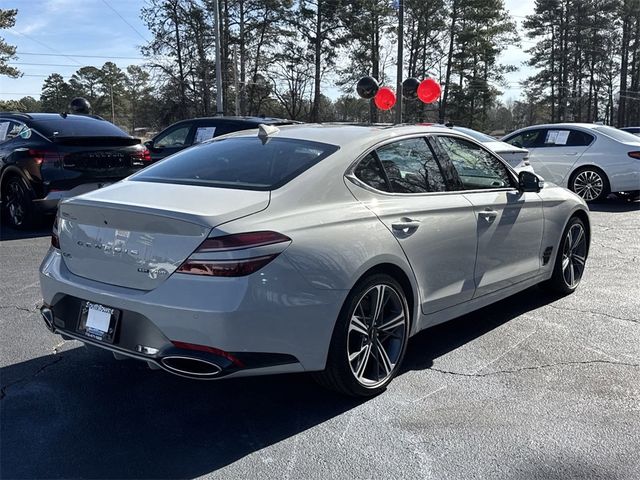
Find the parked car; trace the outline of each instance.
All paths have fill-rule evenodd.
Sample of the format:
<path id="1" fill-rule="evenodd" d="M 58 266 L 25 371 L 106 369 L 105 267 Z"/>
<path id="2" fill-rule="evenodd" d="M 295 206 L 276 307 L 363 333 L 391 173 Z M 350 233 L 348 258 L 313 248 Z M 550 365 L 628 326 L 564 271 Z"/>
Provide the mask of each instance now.
<path id="1" fill-rule="evenodd" d="M 640 127 L 622 127 L 624 128 L 620 128 L 620 130 L 625 131 L 632 134 L 636 136 L 640 136 Z"/>
<path id="2" fill-rule="evenodd" d="M 509 163 L 516 171 L 527 170 L 534 172 L 528 159 L 529 155 L 528 150 L 504 142 L 485 134 L 466 127 L 453 126 L 452 129 L 470 136 L 497 154 Z"/>
<path id="3" fill-rule="evenodd" d="M 116 184 L 63 202 L 53 231 L 52 246 L 41 266 L 40 279 L 44 303 L 40 313 L 52 331 L 186 377 L 204 379 L 291 372 L 315 372 L 321 383 L 346 394 L 367 396 L 381 392 L 399 371 L 409 337 L 426 328 L 477 309 L 539 283 L 565 295 L 574 291 L 580 283 L 589 249 L 590 225 L 586 202 L 563 188 L 543 185 L 535 174 L 525 171 L 517 175 L 505 161 L 469 137 L 443 127 L 406 126 L 386 127 L 332 125 L 302 125 L 242 132 L 189 148 Z"/>
<path id="4" fill-rule="evenodd" d="M 281 126 L 300 122 L 285 119 L 245 116 L 241 117 L 227 116 L 216 117 L 194 118 L 175 123 L 161 131 L 151 140 L 145 143 L 151 154 L 152 162 L 157 161 L 195 144 L 232 132 L 257 128 L 261 124 Z"/>
<path id="5" fill-rule="evenodd" d="M 125 177 L 149 164 L 151 159 L 149 152 L 138 139 L 132 137 L 111 123 L 97 116 L 62 114 L 36 113 L 31 114 L 0 113 L 0 197 L 2 201 L 2 209 L 9 226 L 21 229 L 29 228 L 37 224 L 44 213 L 55 213 L 59 200 L 108 185 Z"/>
<path id="6" fill-rule="evenodd" d="M 603 200 L 610 193 L 624 192 L 633 195 L 640 191 L 640 139 L 630 133 L 608 126 L 593 124 L 571 123 L 532 126 L 518 130 L 502 138 L 506 143 L 528 149 L 530 153 L 529 160 L 536 172 L 546 180 L 568 188 L 589 202 Z"/>

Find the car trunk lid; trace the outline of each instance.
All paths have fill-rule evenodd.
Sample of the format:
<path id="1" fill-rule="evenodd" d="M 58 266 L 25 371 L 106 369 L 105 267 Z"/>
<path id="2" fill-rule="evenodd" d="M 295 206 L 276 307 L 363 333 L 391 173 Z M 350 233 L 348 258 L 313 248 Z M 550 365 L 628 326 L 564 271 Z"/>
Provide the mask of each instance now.
<path id="1" fill-rule="evenodd" d="M 151 290 L 166 280 L 205 239 L 213 227 L 268 208 L 270 193 L 265 191 L 252 191 L 128 181 L 126 181 L 65 201 L 60 205 L 58 232 L 64 262 L 71 272 L 78 276 L 105 283 L 141 290 Z"/>

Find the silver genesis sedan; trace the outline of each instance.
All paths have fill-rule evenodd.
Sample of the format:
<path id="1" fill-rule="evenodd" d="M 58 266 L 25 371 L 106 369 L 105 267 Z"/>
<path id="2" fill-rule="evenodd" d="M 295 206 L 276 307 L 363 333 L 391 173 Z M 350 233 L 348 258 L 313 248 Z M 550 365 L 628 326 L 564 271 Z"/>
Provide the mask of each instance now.
<path id="1" fill-rule="evenodd" d="M 562 294 L 572 293 L 580 283 L 589 249 L 589 214 L 584 200 L 564 188 L 545 186 L 533 172 L 516 173 L 501 158 L 470 138 L 444 127 L 396 126 L 299 125 L 282 127 L 266 126 L 209 141 L 176 154 L 120 182 L 63 202 L 54 226 L 52 245 L 41 266 L 42 316 L 50 331 L 109 350 L 118 358 L 132 357 L 175 374 L 200 380 L 290 372 L 313 372 L 321 383 L 346 394 L 366 396 L 381 392 L 399 371 L 409 338 L 419 331 L 487 305 L 539 283 Z"/>

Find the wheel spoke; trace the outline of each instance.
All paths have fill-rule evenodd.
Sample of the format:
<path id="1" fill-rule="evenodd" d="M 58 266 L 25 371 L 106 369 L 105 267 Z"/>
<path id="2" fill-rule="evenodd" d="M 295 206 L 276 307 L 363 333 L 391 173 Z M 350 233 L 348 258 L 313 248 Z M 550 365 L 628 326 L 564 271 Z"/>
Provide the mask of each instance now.
<path id="1" fill-rule="evenodd" d="M 391 331 L 400 326 L 404 325 L 405 321 L 405 317 L 403 312 L 393 318 L 378 326 L 378 330 L 383 332 L 387 332 Z"/>
<path id="2" fill-rule="evenodd" d="M 570 262 L 570 260 L 568 256 L 564 256 L 562 262 L 562 270 L 565 272 Z"/>
<path id="3" fill-rule="evenodd" d="M 578 245 L 583 241 L 584 237 L 584 230 L 580 227 L 578 225 L 578 233 L 577 238 L 573 241 L 572 246 L 572 250 L 575 250 Z"/>
<path id="4" fill-rule="evenodd" d="M 575 272 L 573 262 L 570 262 L 569 265 L 570 278 L 570 282 L 569 286 L 574 286 L 575 282 Z"/>
<path id="5" fill-rule="evenodd" d="M 377 320 L 378 320 L 383 309 L 384 304 L 384 300 L 386 289 L 386 285 L 378 285 L 376 288 L 377 296 L 376 294 L 375 302 L 374 313 L 372 317 L 372 322 L 375 324 Z"/>
<path id="6" fill-rule="evenodd" d="M 369 334 L 368 333 L 368 328 L 366 324 L 357 316 L 353 314 L 349 328 L 349 332 L 354 331 L 368 338 Z"/>
<path id="7" fill-rule="evenodd" d="M 365 348 L 364 357 L 361 361 L 361 362 L 356 372 L 356 376 L 361 380 L 363 376 L 370 359 L 371 355 L 371 344 L 367 344 Z"/>
<path id="8" fill-rule="evenodd" d="M 352 362 L 365 352 L 369 348 L 369 344 L 365 344 L 360 350 L 349 355 L 349 361 Z"/>
<path id="9" fill-rule="evenodd" d="M 383 368 L 385 377 L 390 374 L 393 368 L 392 363 L 379 339 L 376 338 L 375 343 L 376 347 L 377 355 L 376 355 L 379 361 L 379 363 Z"/>
<path id="10" fill-rule="evenodd" d="M 580 266 L 584 266 L 586 261 L 585 257 L 584 257 L 574 254 L 573 257 L 574 262 L 578 265 Z"/>

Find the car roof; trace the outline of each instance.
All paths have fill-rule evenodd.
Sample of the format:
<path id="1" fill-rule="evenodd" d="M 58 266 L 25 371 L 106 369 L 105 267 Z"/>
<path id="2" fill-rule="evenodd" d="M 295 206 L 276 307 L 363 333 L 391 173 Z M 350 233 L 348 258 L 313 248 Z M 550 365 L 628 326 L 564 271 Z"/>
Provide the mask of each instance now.
<path id="1" fill-rule="evenodd" d="M 215 122 L 225 123 L 226 122 L 243 122 L 255 124 L 267 124 L 290 123 L 302 123 L 292 120 L 273 117 L 245 116 L 217 116 L 215 117 L 197 117 L 183 120 L 177 123 L 194 121 Z"/>
<path id="2" fill-rule="evenodd" d="M 594 129 L 603 125 L 591 123 L 578 123 L 567 122 L 563 123 L 554 123 L 534 125 L 522 128 L 508 134 L 508 136 L 517 131 L 533 129 L 544 128 L 570 128 L 575 127 L 593 130 Z"/>
<path id="3" fill-rule="evenodd" d="M 305 140 L 335 145 L 342 147 L 359 144 L 364 145 L 397 137 L 414 134 L 444 133 L 455 134 L 468 138 L 468 136 L 454 131 L 446 127 L 438 126 L 412 125 L 392 125 L 329 123 L 323 124 L 307 124 L 285 125 L 278 127 L 279 132 L 274 134 L 274 137 Z M 250 137 L 256 135 L 256 129 L 235 132 L 225 137 Z"/>

